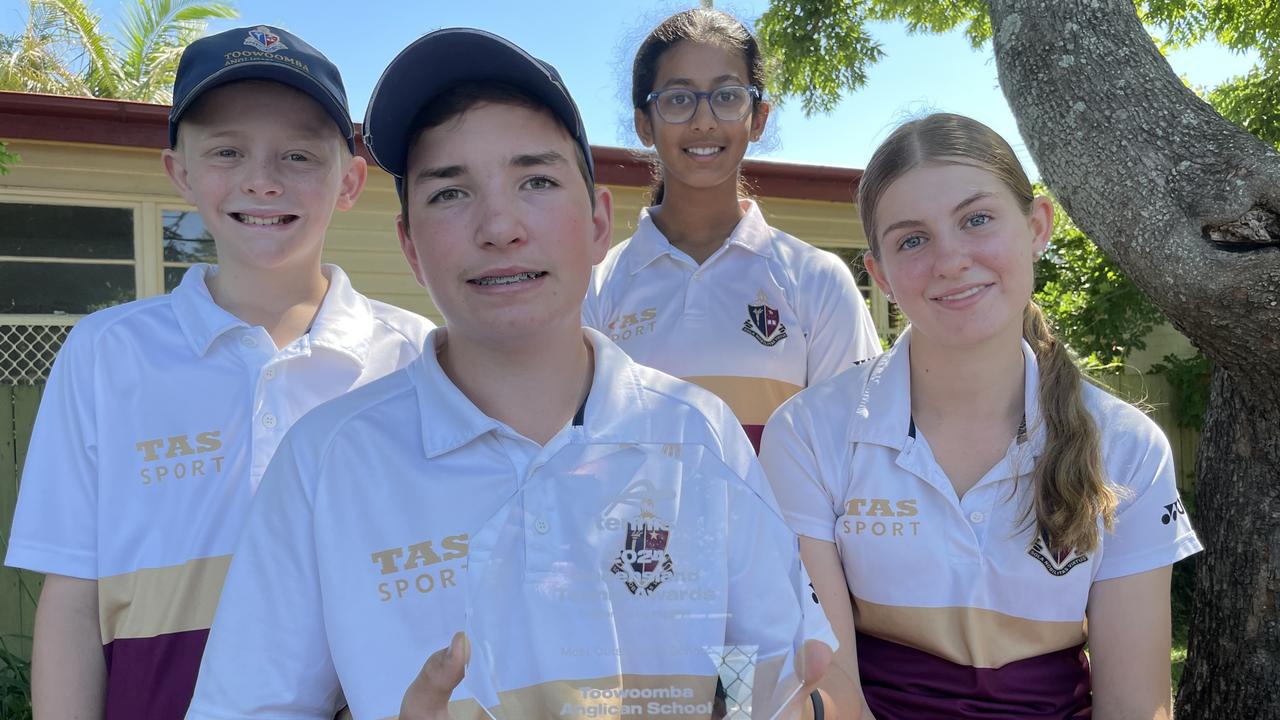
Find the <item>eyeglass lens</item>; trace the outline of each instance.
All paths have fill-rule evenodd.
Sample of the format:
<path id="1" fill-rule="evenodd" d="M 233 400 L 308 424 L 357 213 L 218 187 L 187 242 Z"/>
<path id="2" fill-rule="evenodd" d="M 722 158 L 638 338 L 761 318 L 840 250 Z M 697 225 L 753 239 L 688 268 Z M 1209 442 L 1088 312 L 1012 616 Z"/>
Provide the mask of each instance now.
<path id="1" fill-rule="evenodd" d="M 670 123 L 683 123 L 694 117 L 700 97 L 706 97 L 713 113 L 720 121 L 737 121 L 746 116 L 751 104 L 751 97 L 746 87 L 736 86 L 726 86 L 704 93 L 696 92 L 684 89 L 670 89 L 657 93 L 657 108 L 662 118 Z"/>

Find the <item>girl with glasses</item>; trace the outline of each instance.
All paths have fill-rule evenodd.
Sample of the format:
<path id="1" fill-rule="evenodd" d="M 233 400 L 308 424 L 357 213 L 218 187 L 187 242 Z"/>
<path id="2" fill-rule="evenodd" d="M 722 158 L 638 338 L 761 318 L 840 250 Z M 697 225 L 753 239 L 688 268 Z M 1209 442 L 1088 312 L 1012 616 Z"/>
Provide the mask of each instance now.
<path id="1" fill-rule="evenodd" d="M 657 182 L 650 207 L 642 208 L 635 235 L 617 246 L 595 270 L 583 310 L 584 323 L 607 334 L 636 360 L 707 388 L 728 403 L 755 445 L 772 410 L 797 391 L 879 353 L 881 348 L 868 311 L 849 268 L 839 258 L 768 226 L 756 202 L 741 195 L 740 168 L 748 143 L 761 138 L 771 107 L 762 97 L 764 64 L 757 41 L 743 24 L 721 11 L 699 8 L 672 15 L 647 36 L 634 58 L 632 94 L 636 132 L 643 143 L 655 150 Z"/>

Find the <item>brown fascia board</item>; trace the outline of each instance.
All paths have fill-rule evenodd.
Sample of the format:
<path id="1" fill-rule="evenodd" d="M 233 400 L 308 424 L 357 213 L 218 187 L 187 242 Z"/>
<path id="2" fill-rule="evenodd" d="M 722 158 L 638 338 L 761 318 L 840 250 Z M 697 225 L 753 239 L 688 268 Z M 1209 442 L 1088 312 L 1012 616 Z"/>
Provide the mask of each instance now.
<path id="1" fill-rule="evenodd" d="M 86 97 L 73 97 L 0 91 L 0 138 L 82 143 L 154 149 L 168 147 L 168 106 L 154 104 Z M 743 174 L 752 192 L 761 196 L 852 203 L 862 170 L 748 159 L 743 162 Z M 592 146 L 598 182 L 611 185 L 647 187 L 652 179 L 649 155 L 635 150 L 616 147 Z M 357 150 L 370 160 L 357 128 Z"/>

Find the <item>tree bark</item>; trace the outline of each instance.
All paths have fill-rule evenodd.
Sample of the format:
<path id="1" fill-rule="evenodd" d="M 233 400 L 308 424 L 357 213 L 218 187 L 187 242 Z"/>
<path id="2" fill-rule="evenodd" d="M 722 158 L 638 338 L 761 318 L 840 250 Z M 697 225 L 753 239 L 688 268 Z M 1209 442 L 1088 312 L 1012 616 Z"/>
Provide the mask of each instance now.
<path id="1" fill-rule="evenodd" d="M 1138 20 L 1132 0 L 989 0 L 999 81 L 1044 179 L 1075 222 L 1215 365 L 1212 390 L 1197 470 L 1197 527 L 1207 548 L 1198 565 L 1188 662 L 1179 696 L 1179 714 L 1191 718 L 1280 718 L 1280 467 L 1280 154 L 1219 116 L 1176 77 Z"/>
<path id="2" fill-rule="evenodd" d="M 1184 718 L 1280 718 L 1280 618 L 1277 614 L 1277 580 L 1280 576 L 1280 542 L 1276 528 L 1280 526 L 1280 439 L 1274 420 L 1280 401 L 1276 386 L 1257 387 L 1218 367 L 1213 373 L 1212 394 L 1215 400 L 1206 418 L 1197 468 L 1196 526 L 1206 550 L 1198 561 L 1188 658 L 1178 695 L 1178 708 Z M 1255 419 L 1270 415 L 1272 422 L 1257 424 Z"/>

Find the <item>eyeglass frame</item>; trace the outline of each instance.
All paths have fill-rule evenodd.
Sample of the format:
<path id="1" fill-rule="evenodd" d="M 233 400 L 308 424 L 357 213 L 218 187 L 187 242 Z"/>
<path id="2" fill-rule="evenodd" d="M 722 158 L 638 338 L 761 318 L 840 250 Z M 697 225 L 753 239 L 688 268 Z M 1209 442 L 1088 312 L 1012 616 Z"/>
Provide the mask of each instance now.
<path id="1" fill-rule="evenodd" d="M 682 87 L 668 88 L 651 92 L 645 99 L 645 106 L 651 105 L 665 93 L 676 92 L 682 92 L 694 95 L 695 101 L 692 112 L 688 118 L 678 123 L 667 119 L 659 108 L 655 106 L 655 110 L 661 119 L 669 124 L 683 124 L 691 121 L 697 113 L 699 106 L 704 99 L 713 116 L 723 122 L 736 122 L 745 118 L 762 98 L 760 89 L 752 85 L 729 84 L 720 86 L 708 91 L 698 91 Z M 747 109 L 739 117 L 730 118 L 720 117 L 711 101 L 711 95 L 727 88 L 743 88 L 752 100 Z"/>

